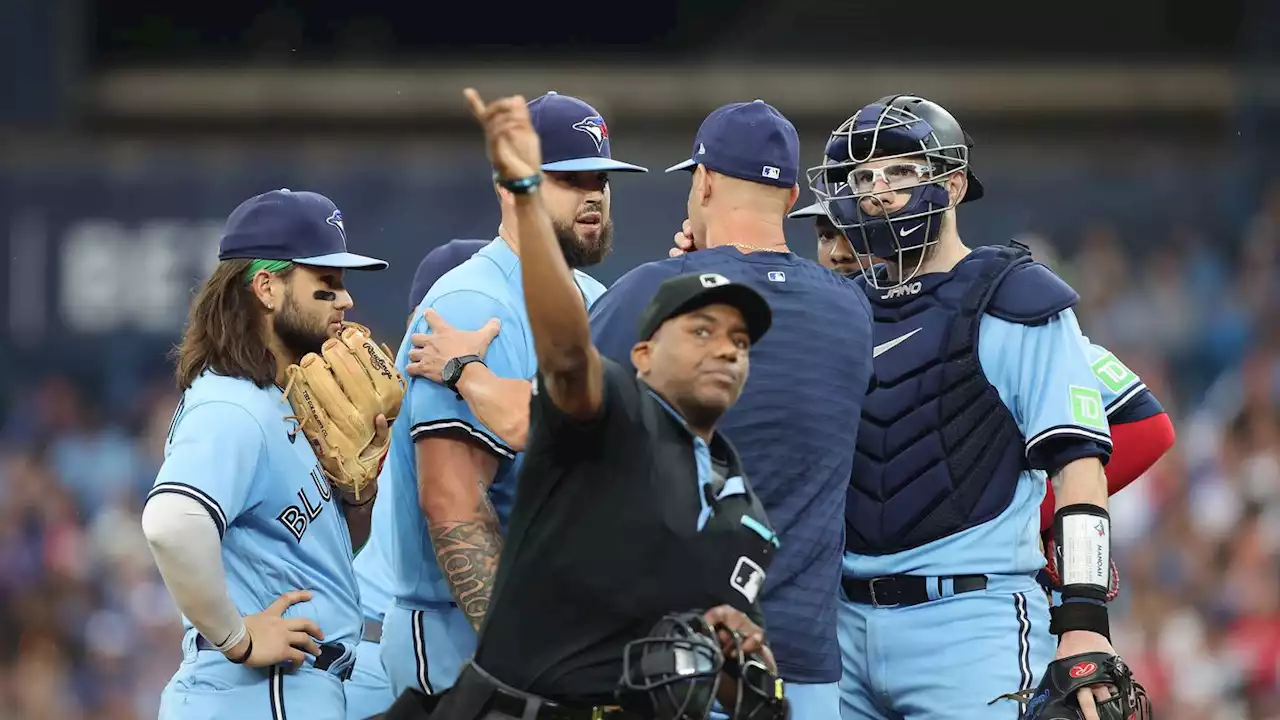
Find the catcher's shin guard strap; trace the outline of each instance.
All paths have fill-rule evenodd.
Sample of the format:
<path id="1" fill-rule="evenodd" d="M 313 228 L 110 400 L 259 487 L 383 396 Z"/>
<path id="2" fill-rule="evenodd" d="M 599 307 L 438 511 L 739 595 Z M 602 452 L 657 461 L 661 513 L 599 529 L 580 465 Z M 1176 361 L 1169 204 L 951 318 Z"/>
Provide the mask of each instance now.
<path id="1" fill-rule="evenodd" d="M 1050 634 L 1057 636 L 1069 631 L 1088 631 L 1098 633 L 1110 640 L 1108 611 L 1105 605 L 1089 601 L 1067 602 L 1059 606 L 1051 608 Z"/>
<path id="2" fill-rule="evenodd" d="M 1109 515 L 1106 510 L 1092 504 L 1073 504 L 1060 509 L 1055 514 L 1054 527 L 1057 567 L 1061 584 L 1061 592 L 1064 598 L 1079 597 L 1104 601 L 1107 597 L 1111 582 L 1110 532 Z"/>

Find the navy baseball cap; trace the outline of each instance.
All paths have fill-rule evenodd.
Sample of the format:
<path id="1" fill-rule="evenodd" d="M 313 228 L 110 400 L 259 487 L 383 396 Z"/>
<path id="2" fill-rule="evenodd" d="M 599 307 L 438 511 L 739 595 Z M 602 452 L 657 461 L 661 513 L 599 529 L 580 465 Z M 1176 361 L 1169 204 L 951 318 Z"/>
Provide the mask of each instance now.
<path id="1" fill-rule="evenodd" d="M 550 172 L 600 171 L 617 172 L 649 172 L 646 168 L 612 159 L 608 128 L 602 116 L 592 106 L 577 98 L 552 92 L 548 93 L 527 103 L 534 128 L 540 139 L 543 158 L 542 170 Z"/>
<path id="2" fill-rule="evenodd" d="M 295 192 L 285 188 L 258 195 L 240 204 L 228 217 L 219 248 L 218 260 L 242 259 L 282 260 L 310 266 L 359 270 L 381 270 L 388 268 L 388 263 L 382 260 L 348 252 L 342 213 L 329 198 L 317 193 L 302 191 Z"/>
<path id="3" fill-rule="evenodd" d="M 691 158 L 668 168 L 666 172 L 694 169 L 698 164 L 730 177 L 789 189 L 796 184 L 800 165 L 798 133 L 792 123 L 777 110 L 760 99 L 750 102 L 725 105 L 712 112 L 702 123 L 695 138 Z"/>
<path id="4" fill-rule="evenodd" d="M 788 218 L 795 219 L 822 216 L 828 215 L 821 203 L 816 202 L 807 206 L 800 208 L 789 213 Z"/>
<path id="5" fill-rule="evenodd" d="M 417 268 L 411 285 L 409 308 L 411 312 L 415 310 L 431 288 L 443 275 L 464 262 L 481 249 L 494 241 L 488 240 L 455 239 L 428 252 Z"/>

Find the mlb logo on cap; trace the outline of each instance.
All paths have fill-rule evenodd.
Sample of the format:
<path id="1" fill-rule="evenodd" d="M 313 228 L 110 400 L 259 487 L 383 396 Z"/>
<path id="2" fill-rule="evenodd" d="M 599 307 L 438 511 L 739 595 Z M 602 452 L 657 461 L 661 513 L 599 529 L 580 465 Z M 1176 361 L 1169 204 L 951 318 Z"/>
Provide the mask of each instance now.
<path id="1" fill-rule="evenodd" d="M 612 159 L 608 127 L 600 113 L 580 99 L 550 92 L 529 102 L 528 107 L 534 128 L 540 139 L 543 158 L 542 170 L 549 172 L 647 172 L 646 168 Z"/>
<path id="2" fill-rule="evenodd" d="M 797 130 L 779 111 L 761 100 L 750 102 L 725 105 L 712 112 L 703 122 L 697 133 L 691 158 L 668 168 L 667 172 L 678 170 L 691 170 L 700 165 L 718 173 L 740 179 L 789 189 L 796 184 L 799 173 L 799 142 Z"/>

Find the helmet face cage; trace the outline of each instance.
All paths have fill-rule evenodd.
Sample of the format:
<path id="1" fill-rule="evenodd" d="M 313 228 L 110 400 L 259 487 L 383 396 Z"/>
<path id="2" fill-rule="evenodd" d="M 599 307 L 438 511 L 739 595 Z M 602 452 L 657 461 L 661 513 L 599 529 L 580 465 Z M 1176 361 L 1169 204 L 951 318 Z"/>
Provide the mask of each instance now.
<path id="1" fill-rule="evenodd" d="M 911 280 L 920 270 L 928 247 L 936 244 L 944 213 L 959 203 L 950 199 L 945 187 L 951 174 L 968 171 L 969 149 L 962 134 L 955 142 L 945 142 L 923 117 L 893 101 L 865 106 L 833 131 L 826 145 L 821 164 L 806 171 L 810 188 L 834 225 L 849 238 L 863 274 L 873 289 L 888 289 Z M 912 160 L 931 169 L 915 183 L 893 186 L 892 191 L 911 194 L 906 206 L 891 214 L 883 212 L 883 201 L 877 196 L 886 191 L 872 187 L 859 191 L 851 176 L 858 166 L 872 160 Z M 894 263 L 898 271 L 895 278 L 877 273 L 872 257 Z M 863 208 L 864 199 L 882 210 L 870 215 Z"/>
<path id="2" fill-rule="evenodd" d="M 705 720 L 711 712 L 719 686 L 724 659 L 714 632 L 699 613 L 665 616 L 651 632 L 650 636 L 629 642 L 624 651 L 620 695 L 648 706 L 644 710 L 658 720 Z"/>

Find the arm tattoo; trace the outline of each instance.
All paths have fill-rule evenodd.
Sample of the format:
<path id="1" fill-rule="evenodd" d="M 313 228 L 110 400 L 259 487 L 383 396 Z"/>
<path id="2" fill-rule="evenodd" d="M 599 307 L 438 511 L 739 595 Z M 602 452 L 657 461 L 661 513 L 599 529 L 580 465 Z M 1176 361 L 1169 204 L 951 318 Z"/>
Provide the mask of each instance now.
<path id="1" fill-rule="evenodd" d="M 437 560 L 457 603 L 474 628 L 478 631 L 489 606 L 503 543 L 500 526 L 494 509 L 487 496 L 487 492 L 482 492 L 481 498 L 475 509 L 474 518 L 468 521 L 452 521 L 432 525 L 430 529 Z"/>

